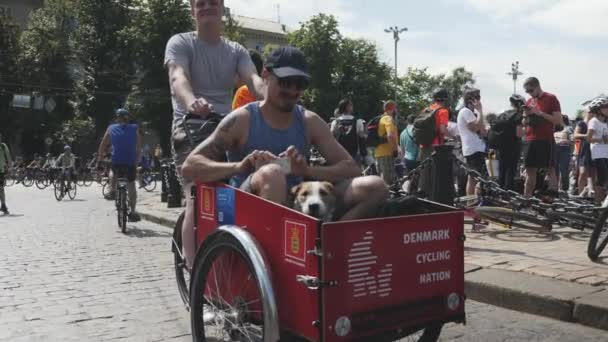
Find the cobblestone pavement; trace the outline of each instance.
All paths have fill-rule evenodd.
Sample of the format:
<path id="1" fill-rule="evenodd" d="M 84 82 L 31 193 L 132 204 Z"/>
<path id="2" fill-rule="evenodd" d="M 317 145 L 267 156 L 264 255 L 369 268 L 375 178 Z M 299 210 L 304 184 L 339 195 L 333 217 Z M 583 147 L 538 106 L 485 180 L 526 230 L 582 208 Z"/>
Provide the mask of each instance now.
<path id="1" fill-rule="evenodd" d="M 608 287 L 608 252 L 607 250 L 597 263 L 590 261 L 587 256 L 587 245 L 591 231 L 582 231 L 566 228 L 556 228 L 553 232 L 544 234 L 520 229 L 508 229 L 493 225 L 479 233 L 472 232 L 469 224 L 466 231 L 467 239 L 465 246 L 465 262 L 483 267 L 525 272 L 541 276 L 595 286 Z"/>
<path id="2" fill-rule="evenodd" d="M 112 340 L 151 341 L 188 341 L 190 328 L 187 313 L 182 305 L 175 286 L 170 247 L 171 234 L 167 229 L 143 221 L 129 226 L 129 233 L 125 236 L 118 230 L 113 204 L 100 198 L 100 187 L 80 188 L 76 200 L 55 201 L 52 190 L 25 189 L 19 185 L 7 188 L 8 203 L 13 215 L 0 217 L 0 340 L 13 342 L 28 341 L 102 341 Z"/>
<path id="3" fill-rule="evenodd" d="M 166 228 L 147 222 L 131 224 L 128 235 L 121 234 L 115 224 L 116 219 L 111 203 L 100 199 L 100 188 L 79 189 L 77 201 L 56 202 L 50 190 L 25 189 L 19 186 L 8 188 L 9 207 L 14 213 L 8 217 L 0 217 L 0 341 L 14 342 L 37 341 L 191 341 L 188 315 L 181 303 L 175 286 L 170 249 L 170 231 Z M 574 341 L 605 341 L 605 332 L 577 325 L 524 314 L 469 301 L 468 306 L 468 326 L 450 325 L 444 328 L 441 341 Z"/>

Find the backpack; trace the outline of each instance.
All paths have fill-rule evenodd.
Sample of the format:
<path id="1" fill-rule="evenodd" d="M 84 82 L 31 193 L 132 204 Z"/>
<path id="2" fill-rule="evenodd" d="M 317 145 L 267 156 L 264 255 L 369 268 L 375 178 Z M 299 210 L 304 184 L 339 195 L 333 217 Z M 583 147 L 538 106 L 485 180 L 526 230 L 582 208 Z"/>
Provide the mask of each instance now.
<path id="1" fill-rule="evenodd" d="M 427 108 L 416 117 L 413 124 L 413 138 L 416 144 L 423 145 L 431 145 L 436 135 L 436 115 L 437 111 L 445 108 L 441 107 L 434 110 Z"/>
<path id="2" fill-rule="evenodd" d="M 385 114 L 380 115 L 375 117 L 367 124 L 367 138 L 366 142 L 369 147 L 376 147 L 379 145 L 388 143 L 386 136 L 383 137 L 379 136 L 379 131 L 380 121 Z"/>
<path id="3" fill-rule="evenodd" d="M 353 156 L 357 155 L 359 148 L 358 141 L 357 122 L 357 118 L 351 119 L 336 119 L 335 127 L 336 131 L 336 140 Z"/>
<path id="4" fill-rule="evenodd" d="M 515 142 L 516 138 L 516 124 L 514 117 L 517 113 L 513 111 L 508 111 L 499 115 L 494 122 L 488 132 L 487 139 L 488 143 L 488 147 L 492 149 L 500 149 L 506 147 Z"/>

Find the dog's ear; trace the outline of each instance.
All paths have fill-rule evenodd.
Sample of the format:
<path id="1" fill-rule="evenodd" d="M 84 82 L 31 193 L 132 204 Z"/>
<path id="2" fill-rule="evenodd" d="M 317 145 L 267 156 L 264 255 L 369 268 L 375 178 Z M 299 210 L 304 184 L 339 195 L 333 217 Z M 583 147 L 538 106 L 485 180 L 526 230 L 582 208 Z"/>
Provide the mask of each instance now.
<path id="1" fill-rule="evenodd" d="M 290 192 L 292 196 L 294 196 L 295 197 L 300 190 L 301 186 L 301 184 L 299 184 L 297 185 L 292 187 Z"/>
<path id="2" fill-rule="evenodd" d="M 321 182 L 322 186 L 326 188 L 330 192 L 335 194 L 335 187 L 331 182 L 323 181 L 325 182 Z"/>

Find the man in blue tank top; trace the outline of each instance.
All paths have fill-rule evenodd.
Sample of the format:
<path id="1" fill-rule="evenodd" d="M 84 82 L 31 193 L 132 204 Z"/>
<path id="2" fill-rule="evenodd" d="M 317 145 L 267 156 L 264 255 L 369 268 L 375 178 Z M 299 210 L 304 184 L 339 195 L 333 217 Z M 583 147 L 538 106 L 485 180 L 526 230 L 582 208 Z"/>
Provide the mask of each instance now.
<path id="1" fill-rule="evenodd" d="M 339 220 L 359 219 L 371 216 L 390 194 L 383 180 L 376 176 L 360 177 L 361 169 L 346 150 L 334 138 L 327 124 L 321 117 L 297 104 L 310 81 L 307 62 L 302 52 L 294 47 L 283 47 L 274 51 L 267 61 L 262 76 L 268 88 L 266 99 L 235 110 L 226 117 L 211 136 L 193 150 L 182 165 L 182 175 L 190 181 L 209 182 L 230 179 L 232 184 L 274 202 L 286 205 L 290 188 L 305 179 L 333 182 L 336 186 L 336 195 L 344 211 Z M 313 166 L 307 164 L 307 154 L 311 146 L 315 147 L 328 162 L 328 166 Z M 227 153 L 229 162 L 220 162 Z M 276 159 L 285 160 L 288 165 L 282 165 Z"/>
<path id="2" fill-rule="evenodd" d="M 116 181 L 118 177 L 126 177 L 128 181 L 128 197 L 130 210 L 128 220 L 135 223 L 141 219 L 136 212 L 136 207 L 137 195 L 135 182 L 136 178 L 136 168 L 137 162 L 141 157 L 141 139 L 137 124 L 129 123 L 129 112 L 125 109 L 121 109 L 116 110 L 116 123 L 110 125 L 105 134 L 99 147 L 97 155 L 99 158 L 105 154 L 105 150 L 111 145 L 112 149 L 112 172 L 110 176 L 110 182 L 111 194 L 108 199 L 113 199 L 115 195 Z M 98 162 L 102 161 L 98 159 Z"/>

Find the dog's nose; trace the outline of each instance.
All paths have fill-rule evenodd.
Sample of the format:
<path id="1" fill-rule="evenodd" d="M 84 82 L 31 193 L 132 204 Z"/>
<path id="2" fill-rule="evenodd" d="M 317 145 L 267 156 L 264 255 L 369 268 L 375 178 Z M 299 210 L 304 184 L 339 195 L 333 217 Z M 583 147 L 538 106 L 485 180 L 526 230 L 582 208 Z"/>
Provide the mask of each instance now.
<path id="1" fill-rule="evenodd" d="M 309 204 L 308 209 L 309 207 L 309 211 L 313 216 L 317 214 L 319 214 L 318 213 L 320 209 L 320 205 L 317 203 L 312 203 L 314 204 Z"/>

